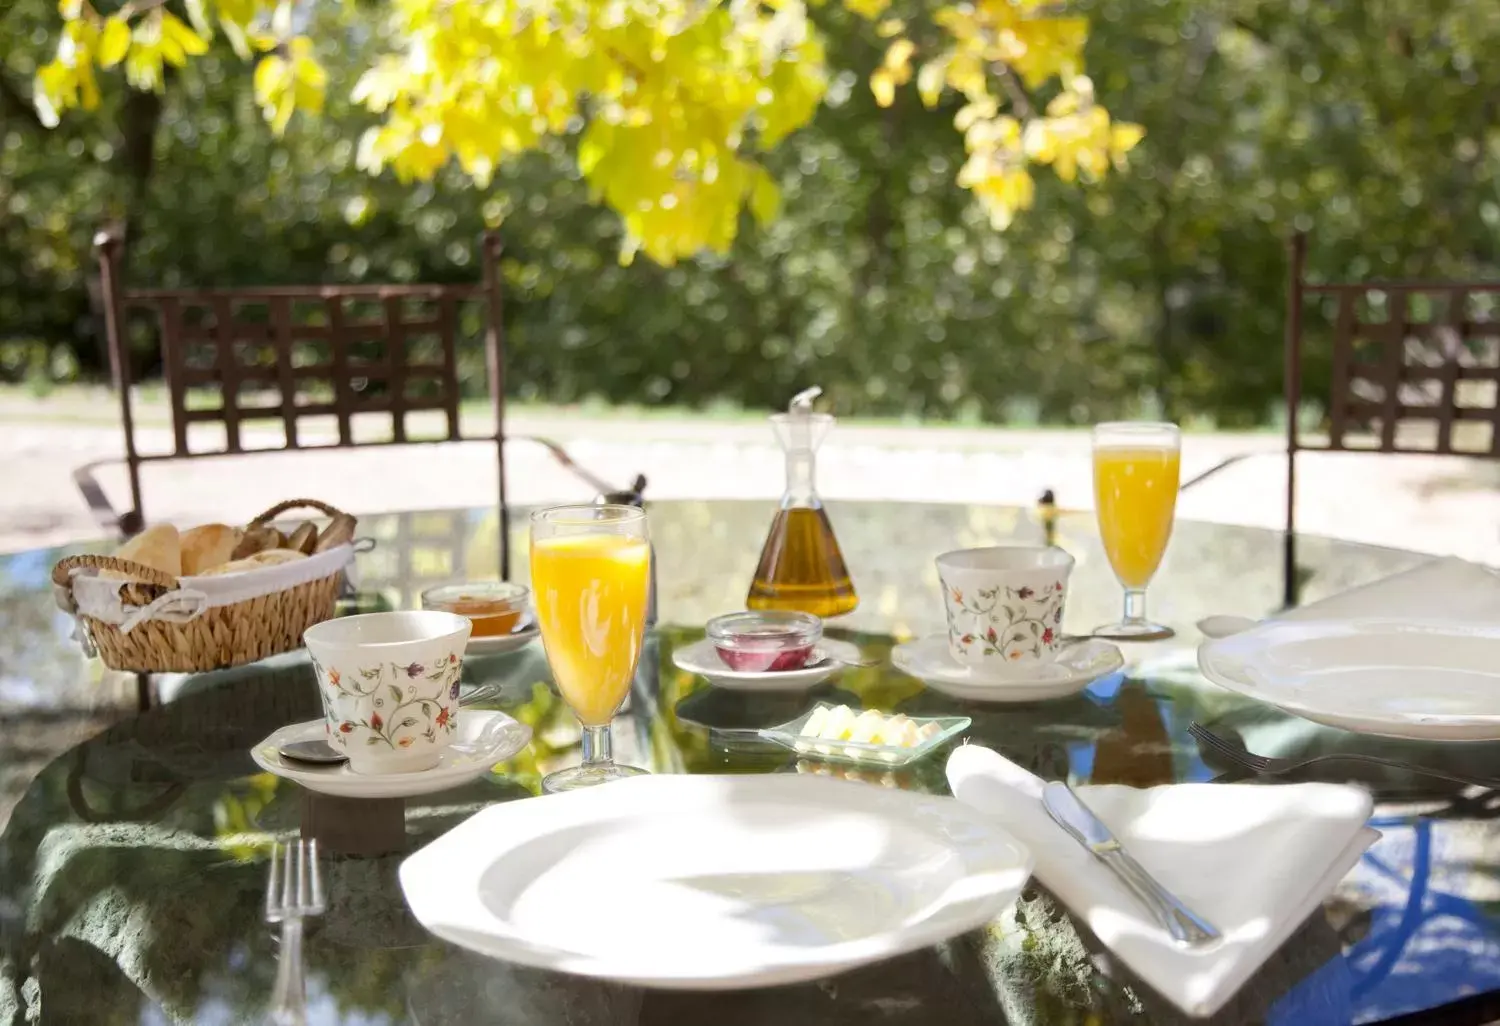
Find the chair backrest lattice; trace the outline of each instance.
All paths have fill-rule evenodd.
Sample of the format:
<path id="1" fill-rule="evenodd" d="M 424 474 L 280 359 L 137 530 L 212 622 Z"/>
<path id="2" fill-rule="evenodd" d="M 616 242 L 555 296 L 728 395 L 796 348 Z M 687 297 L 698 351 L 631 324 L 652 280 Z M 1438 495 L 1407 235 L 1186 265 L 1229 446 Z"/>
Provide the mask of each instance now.
<path id="1" fill-rule="evenodd" d="M 479 440 L 497 445 L 500 520 L 508 525 L 504 464 L 504 406 L 505 372 L 499 237 L 491 232 L 482 240 L 479 282 L 455 284 L 312 285 L 239 288 L 125 288 L 122 281 L 122 239 L 104 231 L 97 241 L 111 369 L 120 402 L 133 509 L 118 521 L 128 534 L 144 523 L 139 472 L 143 462 L 293 450 Z M 143 331 L 159 344 L 170 410 L 171 440 L 164 451 L 142 452 L 131 401 L 130 339 Z M 484 430 L 466 434 L 462 421 L 461 380 L 483 370 L 492 409 Z M 501 546 L 501 576 L 509 573 L 509 546 Z"/>
<path id="2" fill-rule="evenodd" d="M 1500 281 L 1423 282 L 1419 281 L 1316 283 L 1304 280 L 1305 236 L 1294 238 L 1292 292 L 1288 331 L 1288 413 L 1299 408 L 1306 363 L 1327 358 L 1329 389 L 1326 398 L 1327 438 L 1309 437 L 1290 426 L 1290 448 L 1500 457 Z M 1321 353 L 1312 351 L 1308 337 L 1316 332 L 1331 340 Z"/>

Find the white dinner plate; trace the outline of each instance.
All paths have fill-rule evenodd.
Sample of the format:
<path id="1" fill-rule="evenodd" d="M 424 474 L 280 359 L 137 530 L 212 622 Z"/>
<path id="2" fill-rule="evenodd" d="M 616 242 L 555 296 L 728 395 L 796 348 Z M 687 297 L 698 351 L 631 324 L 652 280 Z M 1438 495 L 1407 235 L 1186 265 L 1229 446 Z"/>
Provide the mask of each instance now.
<path id="1" fill-rule="evenodd" d="M 1013 902 L 1030 873 L 1029 851 L 990 819 L 950 799 L 819 777 L 777 774 L 749 776 L 645 776 L 568 793 L 493 805 L 407 858 L 398 874 L 407 901 L 418 921 L 439 937 L 491 956 L 524 965 L 650 987 L 703 990 L 767 986 L 815 979 L 939 942 L 990 921 Z"/>
<path id="2" fill-rule="evenodd" d="M 1077 693 L 1098 679 L 1119 670 L 1125 663 L 1119 647 L 1101 639 L 1091 639 L 1066 646 L 1053 662 L 1037 665 L 1033 672 L 1023 675 L 1018 672 L 1003 678 L 991 677 L 953 659 L 948 647 L 946 634 L 937 634 L 896 646 L 892 651 L 892 662 L 899 669 L 921 680 L 932 689 L 963 700 L 979 702 L 1031 702 L 1065 697 Z"/>
<path id="3" fill-rule="evenodd" d="M 849 642 L 825 638 L 820 640 L 815 647 L 813 664 L 802 669 L 771 672 L 744 672 L 731 669 L 722 660 L 712 642 L 706 638 L 673 651 L 673 661 L 677 668 L 706 677 L 714 685 L 728 689 L 748 691 L 771 691 L 808 690 L 845 668 L 846 663 L 856 663 L 863 659 L 857 646 Z"/>
<path id="4" fill-rule="evenodd" d="M 534 619 L 521 624 L 511 634 L 483 637 L 471 637 L 466 646 L 465 655 L 486 656 L 502 654 L 518 651 L 528 645 L 540 635 L 539 627 Z"/>
<path id="5" fill-rule="evenodd" d="M 1205 676 L 1219 685 L 1313 721 L 1355 732 L 1424 740 L 1500 740 L 1500 625 L 1371 619 L 1267 622 L 1243 633 L 1205 643 L 1199 649 L 1199 666 Z"/>
<path id="6" fill-rule="evenodd" d="M 279 747 L 292 742 L 325 739 L 325 721 L 321 719 L 290 725 L 275 732 L 251 749 L 251 757 L 262 769 L 295 782 L 312 791 L 335 796 L 372 799 L 406 797 L 434 793 L 465 784 L 485 774 L 493 765 L 513 757 L 530 743 L 532 729 L 500 711 L 461 709 L 453 744 L 443 752 L 437 766 L 421 772 L 378 774 L 355 774 L 346 762 L 331 766 L 319 766 L 286 759 L 279 754 Z"/>

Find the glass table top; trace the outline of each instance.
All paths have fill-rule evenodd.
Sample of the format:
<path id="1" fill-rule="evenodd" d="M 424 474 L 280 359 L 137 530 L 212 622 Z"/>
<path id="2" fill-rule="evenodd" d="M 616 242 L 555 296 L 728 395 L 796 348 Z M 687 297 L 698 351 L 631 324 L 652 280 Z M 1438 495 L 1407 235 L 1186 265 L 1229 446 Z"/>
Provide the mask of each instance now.
<path id="1" fill-rule="evenodd" d="M 510 655 L 465 659 L 464 682 L 479 706 L 502 709 L 534 728 L 534 745 L 476 782 L 444 793 L 393 802 L 334 801 L 256 770 L 247 749 L 280 726 L 321 715 L 306 653 L 289 653 L 249 667 L 157 681 L 166 704 L 136 717 L 110 705 L 134 702 L 134 686 L 86 664 L 68 639 L 68 619 L 50 608 L 51 551 L 0 558 L 0 755 L 53 754 L 16 803 L 0 840 L 0 1023 L 260 1022 L 276 970 L 276 935 L 260 920 L 270 839 L 308 831 L 324 839 L 329 912 L 310 923 L 306 948 L 313 1023 L 472 1024 L 882 1023 L 1151 1024 L 1190 1021 L 1122 968 L 1038 886 L 997 922 L 938 947 L 812 984 L 722 995 L 649 992 L 504 965 L 435 940 L 412 920 L 395 880 L 401 858 L 484 805 L 534 796 L 544 772 L 578 761 L 576 722 L 553 690 L 540 644 Z M 899 772 L 865 772 L 807 761 L 754 738 L 752 729 L 787 722 L 821 700 L 918 715 L 970 715 L 968 737 L 1051 779 L 1138 785 L 1236 778 L 1202 756 L 1186 729 L 1196 719 L 1268 756 L 1360 749 L 1471 774 L 1493 773 L 1500 745 L 1443 746 L 1355 737 L 1256 705 L 1206 683 L 1196 671 L 1194 620 L 1209 613 L 1266 614 L 1279 596 L 1279 537 L 1269 532 L 1184 522 L 1152 591 L 1153 613 L 1180 629 L 1177 639 L 1127 647 L 1128 667 L 1068 699 L 1021 705 L 978 705 L 941 696 L 889 665 L 892 643 L 942 625 L 931 555 L 953 546 L 1040 537 L 1030 513 L 1011 509 L 844 503 L 831 510 L 862 604 L 830 634 L 855 642 L 875 666 L 850 668 L 807 694 L 747 694 L 720 690 L 672 665 L 671 651 L 698 639 L 707 616 L 740 606 L 771 511 L 768 503 L 660 503 L 651 508 L 664 626 L 651 633 L 626 711 L 615 723 L 616 757 L 659 773 L 839 773 L 882 786 L 944 792 L 943 752 Z M 1500 797 L 1401 772 L 1375 770 L 1357 778 L 1376 792 L 1379 839 L 1328 901 L 1216 1018 L 1221 1023 L 1488 1022 L 1500 1013 Z M 364 518 L 360 532 L 378 541 L 359 561 L 360 608 L 412 605 L 419 590 L 441 579 L 493 576 L 499 555 L 494 511 L 447 511 Z M 1087 515 L 1062 515 L 1056 540 L 1078 558 L 1064 626 L 1077 632 L 1114 615 L 1119 598 Z M 1299 544 L 1311 599 L 1420 563 L 1416 554 L 1310 539 Z M 87 728 L 110 717 L 120 722 L 87 741 L 49 731 L 72 715 Z M 1349 763 L 1333 770 L 1294 779 L 1348 779 Z"/>

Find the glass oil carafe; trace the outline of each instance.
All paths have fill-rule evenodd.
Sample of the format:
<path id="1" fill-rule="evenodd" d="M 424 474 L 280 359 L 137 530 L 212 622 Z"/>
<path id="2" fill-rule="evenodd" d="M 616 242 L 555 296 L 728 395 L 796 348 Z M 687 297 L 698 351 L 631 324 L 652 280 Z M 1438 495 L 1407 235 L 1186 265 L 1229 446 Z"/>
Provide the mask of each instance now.
<path id="1" fill-rule="evenodd" d="M 859 602 L 830 522 L 815 487 L 815 452 L 834 423 L 835 417 L 812 411 L 812 402 L 822 391 L 815 386 L 794 397 L 787 412 L 769 418 L 786 457 L 786 490 L 764 545 L 747 600 L 748 608 L 756 610 L 796 610 L 827 618 L 852 611 Z"/>

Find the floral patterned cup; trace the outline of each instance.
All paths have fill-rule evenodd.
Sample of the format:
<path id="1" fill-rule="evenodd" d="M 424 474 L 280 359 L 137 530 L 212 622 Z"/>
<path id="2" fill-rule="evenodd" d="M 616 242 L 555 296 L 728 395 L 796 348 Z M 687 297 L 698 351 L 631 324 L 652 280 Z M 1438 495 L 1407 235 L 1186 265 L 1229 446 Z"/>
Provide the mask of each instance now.
<path id="1" fill-rule="evenodd" d="M 467 617 L 441 611 L 406 611 L 368 614 L 325 621 L 308 629 L 303 636 L 312 657 L 325 714 L 328 742 L 347 754 L 353 772 L 372 774 L 417 772 L 435 767 L 455 735 L 459 705 L 459 685 L 463 655 L 473 625 Z"/>
<path id="2" fill-rule="evenodd" d="M 997 546 L 948 552 L 936 558 L 947 618 L 949 650 L 954 661 L 997 676 L 1020 676 L 1055 659 L 1063 641 L 1061 624 L 1068 578 L 1075 560 L 1067 553 L 1055 547 L 1025 546 Z"/>

